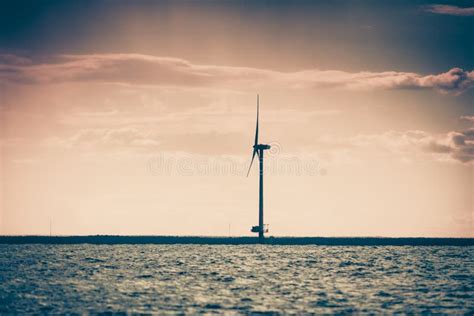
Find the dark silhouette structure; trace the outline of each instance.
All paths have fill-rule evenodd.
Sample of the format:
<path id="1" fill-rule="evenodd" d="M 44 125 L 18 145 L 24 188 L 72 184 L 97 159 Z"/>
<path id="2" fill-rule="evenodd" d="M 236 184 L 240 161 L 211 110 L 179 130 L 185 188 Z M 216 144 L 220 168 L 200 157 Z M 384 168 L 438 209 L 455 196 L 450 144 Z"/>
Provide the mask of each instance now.
<path id="1" fill-rule="evenodd" d="M 272 146 L 265 144 L 258 144 L 259 124 L 259 95 L 257 95 L 257 116 L 255 137 L 255 141 L 254 141 L 252 157 L 247 176 L 247 178 L 249 174 L 254 160 L 254 158 L 257 153 L 259 160 L 259 219 L 258 226 L 252 226 L 251 232 L 258 233 L 258 237 L 260 242 L 264 242 L 264 233 L 268 232 L 268 227 L 264 224 L 263 203 L 263 179 L 264 167 L 263 163 L 264 157 L 264 151 L 270 149 Z"/>
<path id="2" fill-rule="evenodd" d="M 258 244 L 259 240 L 252 237 L 217 237 L 195 236 L 125 236 L 103 235 L 96 235 L 93 236 L 0 236 L 0 245 L 5 244 L 104 244 L 108 245 L 123 244 L 183 244 L 222 245 L 235 245 Z M 331 246 L 474 246 L 474 238 L 401 238 L 379 237 L 270 237 L 265 239 L 265 245 L 308 245 Z"/>

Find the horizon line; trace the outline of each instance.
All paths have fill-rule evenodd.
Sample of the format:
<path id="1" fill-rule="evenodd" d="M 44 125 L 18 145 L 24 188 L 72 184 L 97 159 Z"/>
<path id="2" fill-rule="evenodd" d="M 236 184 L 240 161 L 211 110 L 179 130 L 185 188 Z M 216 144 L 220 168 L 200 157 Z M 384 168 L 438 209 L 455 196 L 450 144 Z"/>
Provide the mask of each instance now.
<path id="1" fill-rule="evenodd" d="M 229 236 L 225 237 L 213 236 L 140 236 L 106 235 L 70 236 L 55 236 L 38 235 L 34 236 L 0 236 L 0 244 L 56 244 L 60 245 L 81 244 L 114 245 L 134 244 L 138 245 L 149 244 L 161 244 L 165 245 L 176 244 L 199 245 L 252 245 L 256 244 L 277 245 L 303 245 L 326 246 L 474 246 L 474 238 L 470 237 L 272 237 L 268 237 L 263 240 L 257 237 L 245 236 Z"/>

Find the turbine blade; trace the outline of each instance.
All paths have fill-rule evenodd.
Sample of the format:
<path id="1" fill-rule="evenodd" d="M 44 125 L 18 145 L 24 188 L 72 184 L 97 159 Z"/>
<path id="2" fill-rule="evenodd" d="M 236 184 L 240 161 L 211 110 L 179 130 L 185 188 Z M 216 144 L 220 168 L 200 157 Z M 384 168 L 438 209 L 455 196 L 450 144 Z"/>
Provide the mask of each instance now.
<path id="1" fill-rule="evenodd" d="M 258 152 L 254 149 L 250 165 L 248 170 L 247 177 L 248 177 L 253 163 L 255 155 L 255 154 Z"/>
<path id="2" fill-rule="evenodd" d="M 259 95 L 257 95 L 257 117 L 256 126 L 255 141 L 254 145 L 257 145 L 258 143 L 259 124 Z"/>

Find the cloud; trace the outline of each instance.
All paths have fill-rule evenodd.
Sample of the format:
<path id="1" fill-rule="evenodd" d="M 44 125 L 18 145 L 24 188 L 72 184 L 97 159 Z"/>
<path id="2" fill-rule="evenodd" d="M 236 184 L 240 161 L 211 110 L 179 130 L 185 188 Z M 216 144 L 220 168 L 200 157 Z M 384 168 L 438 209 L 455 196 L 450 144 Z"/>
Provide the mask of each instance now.
<path id="1" fill-rule="evenodd" d="M 466 130 L 458 132 L 450 132 L 448 135 L 450 143 L 449 145 L 449 152 L 453 158 L 459 161 L 464 162 L 470 162 L 474 161 L 474 127 Z"/>
<path id="2" fill-rule="evenodd" d="M 80 130 L 70 137 L 62 139 L 57 137 L 46 139 L 44 144 L 50 146 L 59 146 L 69 148 L 77 147 L 78 148 L 125 148 L 140 148 L 150 150 L 156 149 L 160 142 L 158 139 L 157 135 L 151 132 L 143 131 L 133 127 L 123 127 L 121 128 L 93 128 Z"/>
<path id="3" fill-rule="evenodd" d="M 13 83 L 28 84 L 44 84 L 71 82 L 100 82 L 136 85 L 203 87 L 216 87 L 238 89 L 245 89 L 266 86 L 300 89 L 332 88 L 356 90 L 395 89 L 431 89 L 443 93 L 459 94 L 474 86 L 474 71 L 465 71 L 459 68 L 453 68 L 445 73 L 425 75 L 415 73 L 390 71 L 382 72 L 348 72 L 337 70 L 322 70 L 314 69 L 291 72 L 286 72 L 246 67 L 237 67 L 195 64 L 182 59 L 135 54 L 99 54 L 95 55 L 66 55 L 56 56 L 53 62 L 42 64 L 0 63 L 0 79 Z"/>
<path id="4" fill-rule="evenodd" d="M 129 127 L 111 128 L 89 128 L 79 130 L 70 136 L 61 138 L 57 137 L 49 138 L 43 141 L 43 145 L 69 149 L 76 148 L 86 152 L 90 150 L 94 152 L 105 150 L 120 151 L 124 149 L 131 149 L 137 153 L 158 152 L 166 151 L 177 152 L 185 152 L 195 154 L 215 155 L 230 154 L 237 154 L 246 152 L 242 146 L 242 137 L 240 133 L 234 132 L 213 132 L 191 133 L 171 134 L 164 132 L 158 132 L 147 129 L 128 126 Z"/>
<path id="5" fill-rule="evenodd" d="M 410 159 L 417 157 L 421 157 L 426 160 L 426 154 L 436 161 L 447 161 L 463 163 L 470 163 L 474 162 L 474 127 L 463 131 L 452 131 L 442 134 L 433 134 L 420 130 L 398 131 L 389 131 L 379 134 L 362 134 L 344 138 L 323 137 L 319 141 L 320 148 L 327 146 L 335 150 L 342 149 L 348 151 L 354 156 L 360 148 L 364 152 L 371 152 L 373 156 L 378 154 L 393 157 L 402 157 Z"/>
<path id="6" fill-rule="evenodd" d="M 461 115 L 460 120 L 469 122 L 474 123 L 474 116 L 462 116 Z"/>
<path id="7" fill-rule="evenodd" d="M 392 146 L 396 146 L 400 149 L 405 149 L 411 146 L 414 149 L 418 149 L 425 153 L 434 154 L 440 160 L 445 160 L 445 157 L 455 161 L 466 163 L 474 161 L 474 127 L 463 131 L 451 131 L 445 134 L 437 135 L 432 134 L 422 131 L 394 132 L 390 132 L 385 141 L 390 142 Z"/>
<path id="8" fill-rule="evenodd" d="M 377 134 L 361 134 L 348 137 L 323 136 L 317 139 L 312 139 L 310 144 L 301 144 L 305 149 L 305 153 L 310 152 L 336 154 L 341 153 L 346 156 L 355 158 L 369 156 L 375 159 L 402 158 L 408 160 L 419 159 L 423 161 L 430 160 L 445 162 L 454 162 L 466 164 L 474 163 L 474 127 L 461 131 L 451 131 L 439 134 L 435 134 L 419 130 L 397 131 L 392 130 Z M 214 132 L 171 134 L 133 127 L 123 127 L 119 128 L 90 128 L 80 130 L 68 137 L 61 138 L 56 137 L 47 139 L 42 144 L 52 147 L 60 147 L 70 149 L 75 148 L 85 152 L 97 152 L 97 150 L 112 150 L 116 152 L 125 149 L 132 149 L 135 153 L 180 152 L 191 154 L 216 155 L 240 155 L 245 152 L 247 143 L 242 142 L 242 135 L 238 132 Z M 311 149 L 304 147 L 309 145 Z"/>
<path id="9" fill-rule="evenodd" d="M 449 5 L 444 5 L 436 4 L 434 5 L 430 5 L 422 6 L 422 10 L 426 12 L 437 14 L 445 15 L 462 16 L 474 16 L 474 7 L 468 7 L 462 8 L 457 6 Z"/>
<path id="10" fill-rule="evenodd" d="M 21 159 L 14 159 L 10 160 L 15 164 L 20 165 L 33 165 L 38 164 L 39 160 L 35 159 L 25 158 Z"/>
<path id="11" fill-rule="evenodd" d="M 0 64 L 13 65 L 28 65 L 32 63 L 32 60 L 28 58 L 11 54 L 0 54 Z"/>
<path id="12" fill-rule="evenodd" d="M 437 75 L 431 75 L 420 78 L 419 83 L 421 87 L 433 87 L 439 91 L 447 93 L 451 92 L 455 93 L 460 93 L 474 86 L 474 71 L 468 72 L 464 71 L 459 68 L 453 68 L 447 72 Z"/>

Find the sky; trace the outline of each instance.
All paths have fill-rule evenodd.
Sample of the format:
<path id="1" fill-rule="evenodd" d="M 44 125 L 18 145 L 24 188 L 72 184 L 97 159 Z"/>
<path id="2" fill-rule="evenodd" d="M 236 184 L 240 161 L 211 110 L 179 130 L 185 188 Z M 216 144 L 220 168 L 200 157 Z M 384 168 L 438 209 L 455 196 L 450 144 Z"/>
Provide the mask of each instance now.
<path id="1" fill-rule="evenodd" d="M 272 236 L 342 236 L 473 237 L 474 94 L 474 1 L 340 1 L 3 1 L 0 5 L 0 235 L 85 235 L 89 234 L 251 236 L 250 228 L 258 222 L 258 170 L 255 164 L 247 178 L 255 130 L 256 96 L 260 95 L 260 141 L 273 146 L 265 155 L 265 220 Z"/>

